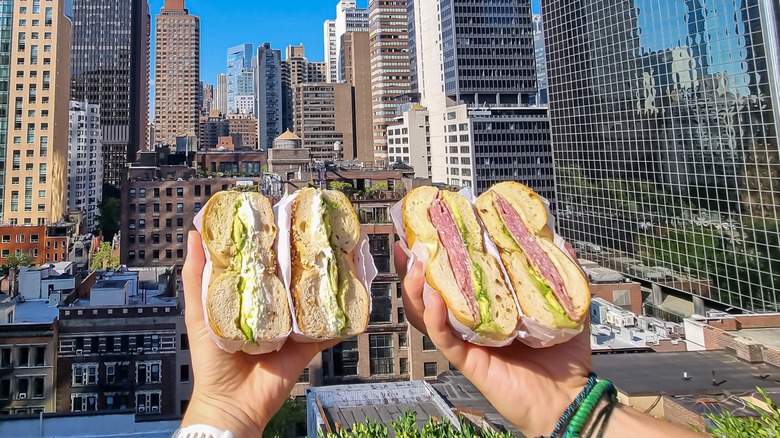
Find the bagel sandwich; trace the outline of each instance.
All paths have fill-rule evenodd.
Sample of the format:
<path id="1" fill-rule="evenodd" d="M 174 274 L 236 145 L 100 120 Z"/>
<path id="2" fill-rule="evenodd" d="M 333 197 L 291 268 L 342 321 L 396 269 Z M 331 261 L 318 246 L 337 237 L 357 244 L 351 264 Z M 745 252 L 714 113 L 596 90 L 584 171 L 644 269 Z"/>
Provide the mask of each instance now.
<path id="1" fill-rule="evenodd" d="M 478 221 L 472 205 L 466 198 L 454 192 L 442 191 L 434 187 L 419 187 L 407 195 L 403 202 L 402 212 L 407 244 L 411 249 L 418 241 L 427 248 L 429 256 L 425 276 L 428 284 L 440 294 L 453 316 L 461 323 L 485 338 L 500 341 L 514 337 L 520 315 L 513 295 L 501 271 L 500 262 L 486 253 L 481 226 Z"/>
<path id="2" fill-rule="evenodd" d="M 554 235 L 548 224 L 548 211 L 542 199 L 530 188 L 517 182 L 504 182 L 493 186 L 476 200 L 477 211 L 491 239 L 498 248 L 503 263 L 524 314 L 533 318 L 543 326 L 550 329 L 574 329 L 581 326 L 589 310 L 591 296 L 588 282 L 580 269 L 554 242 Z"/>
<path id="3" fill-rule="evenodd" d="M 290 288 L 294 310 L 301 333 L 312 338 L 323 339 L 345 338 L 364 332 L 368 324 L 370 304 L 367 290 L 358 277 L 354 260 L 354 254 L 361 235 L 360 225 L 355 209 L 345 195 L 338 191 L 307 188 L 300 191 L 292 205 L 291 228 L 291 241 L 292 267 Z"/>
<path id="4" fill-rule="evenodd" d="M 212 260 L 212 270 L 205 303 L 208 322 L 216 335 L 222 339 L 256 343 L 275 339 L 286 335 L 290 332 L 292 324 L 288 298 L 282 282 L 278 276 L 276 256 L 273 249 L 277 236 L 277 230 L 271 205 L 268 199 L 256 192 L 223 191 L 215 194 L 205 206 L 202 224 L 202 238 Z"/>

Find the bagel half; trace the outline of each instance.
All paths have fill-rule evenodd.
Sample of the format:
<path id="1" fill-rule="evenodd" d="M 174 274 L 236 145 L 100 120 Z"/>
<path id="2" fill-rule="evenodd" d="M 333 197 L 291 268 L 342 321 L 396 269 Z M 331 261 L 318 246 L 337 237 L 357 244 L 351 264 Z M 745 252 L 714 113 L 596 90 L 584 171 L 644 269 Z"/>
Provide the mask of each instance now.
<path id="1" fill-rule="evenodd" d="M 359 221 L 353 206 L 342 192 L 308 188 L 300 191 L 292 206 L 291 241 L 292 263 L 291 290 L 295 314 L 302 333 L 313 338 L 328 339 L 348 337 L 364 332 L 368 324 L 370 303 L 368 293 L 357 275 L 354 259 L 354 253 L 361 234 Z"/>
<path id="2" fill-rule="evenodd" d="M 552 329 L 578 328 L 582 323 L 589 310 L 591 296 L 588 282 L 577 265 L 554 243 L 554 235 L 548 224 L 547 208 L 539 196 L 531 189 L 517 182 L 504 182 L 494 186 L 478 198 L 476 203 L 477 211 L 490 237 L 499 249 L 502 261 L 510 279 L 524 314 L 533 318 L 545 327 Z"/>
<path id="3" fill-rule="evenodd" d="M 212 261 L 212 270 L 206 298 L 206 310 L 210 325 L 217 336 L 229 340 L 255 342 L 270 340 L 286 335 L 291 329 L 291 314 L 285 289 L 277 274 L 276 258 L 273 248 L 277 233 L 270 201 L 259 193 L 249 192 L 223 191 L 215 194 L 204 208 L 202 237 Z"/>
<path id="4" fill-rule="evenodd" d="M 506 284 L 498 261 L 485 252 L 482 230 L 472 207 L 467 199 L 456 193 L 441 191 L 434 187 L 419 187 L 405 197 L 402 211 L 407 243 L 411 248 L 418 241 L 428 249 L 429 257 L 426 272 L 426 280 L 442 297 L 453 315 L 460 322 L 483 337 L 500 341 L 514 336 L 519 317 L 513 294 Z"/>

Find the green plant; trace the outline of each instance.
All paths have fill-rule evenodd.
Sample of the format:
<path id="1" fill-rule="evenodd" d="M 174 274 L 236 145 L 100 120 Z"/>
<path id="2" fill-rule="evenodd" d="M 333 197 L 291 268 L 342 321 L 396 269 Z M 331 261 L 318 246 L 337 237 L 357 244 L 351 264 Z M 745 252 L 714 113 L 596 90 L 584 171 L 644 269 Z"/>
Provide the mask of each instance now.
<path id="1" fill-rule="evenodd" d="M 448 422 L 442 421 L 432 416 L 420 431 L 417 427 L 417 413 L 407 410 L 404 416 L 390 423 L 395 438 L 512 438 L 511 433 L 507 432 L 500 433 L 485 429 L 477 433 L 475 426 L 463 417 L 459 418 L 460 424 L 458 429 Z M 320 431 L 318 435 L 322 438 L 385 438 L 389 436 L 387 427 L 382 426 L 366 418 L 365 423 L 360 423 L 353 425 L 351 430 L 342 429 L 335 433 L 325 434 Z"/>
<path id="2" fill-rule="evenodd" d="M 28 267 L 32 265 L 34 261 L 32 257 L 29 254 L 21 252 L 23 253 L 13 254 L 9 255 L 6 260 L 6 267 L 9 269 L 17 269 L 20 267 Z"/>
<path id="3" fill-rule="evenodd" d="M 264 430 L 263 435 L 264 438 L 281 438 L 289 436 L 289 429 L 298 423 L 306 423 L 306 407 L 304 402 L 291 398 L 286 400 L 279 411 L 272 418 Z"/>
<path id="4" fill-rule="evenodd" d="M 334 181 L 330 183 L 331 190 L 336 190 L 343 191 L 347 190 L 352 189 L 352 184 L 347 182 L 341 181 Z"/>
<path id="5" fill-rule="evenodd" d="M 759 413 L 759 418 L 748 418 L 736 417 L 730 412 L 725 412 L 719 415 L 710 414 L 706 417 L 711 420 L 714 426 L 711 433 L 714 437 L 739 438 L 748 438 L 759 437 L 772 438 L 780 436 L 780 410 L 777 405 L 773 402 L 765 390 L 758 388 L 759 393 L 761 394 L 768 408 L 768 412 L 764 410 L 752 403 L 748 402 L 747 405 L 752 409 Z"/>
<path id="6" fill-rule="evenodd" d="M 120 259 L 119 256 L 114 255 L 111 243 L 107 242 L 103 242 L 96 253 L 92 257 L 90 268 L 94 270 L 107 269 L 112 269 L 118 267 L 120 263 Z"/>

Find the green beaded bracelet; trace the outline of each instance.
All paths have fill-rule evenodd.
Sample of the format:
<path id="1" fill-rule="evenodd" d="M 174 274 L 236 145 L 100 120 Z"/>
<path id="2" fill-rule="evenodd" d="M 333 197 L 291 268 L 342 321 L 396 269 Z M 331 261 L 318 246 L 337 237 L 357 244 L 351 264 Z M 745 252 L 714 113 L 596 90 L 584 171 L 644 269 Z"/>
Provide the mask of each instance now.
<path id="1" fill-rule="evenodd" d="M 579 437 L 582 430 L 590 417 L 594 411 L 596 406 L 605 394 L 611 394 L 614 390 L 614 386 L 610 380 L 603 380 L 598 382 L 579 407 L 570 422 L 563 436 L 565 438 L 575 438 Z"/>

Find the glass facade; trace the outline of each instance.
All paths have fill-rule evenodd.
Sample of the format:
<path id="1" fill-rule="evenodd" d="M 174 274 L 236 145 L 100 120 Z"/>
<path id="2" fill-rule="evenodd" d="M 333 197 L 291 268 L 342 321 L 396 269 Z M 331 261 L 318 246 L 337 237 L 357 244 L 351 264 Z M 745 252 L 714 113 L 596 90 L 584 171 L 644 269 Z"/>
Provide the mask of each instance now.
<path id="1" fill-rule="evenodd" d="M 780 282 L 780 154 L 777 129 L 780 117 L 778 24 L 780 17 L 776 0 L 668 0 L 661 7 L 653 0 L 543 0 L 560 231 L 570 240 L 590 243 L 588 258 L 643 280 L 661 290 L 682 292 L 747 311 L 777 311 Z"/>
<path id="2" fill-rule="evenodd" d="M 282 79 L 281 52 L 271 48 L 270 43 L 265 43 L 258 48 L 257 55 L 254 62 L 254 76 L 256 93 L 255 116 L 258 120 L 259 134 L 259 147 L 266 150 L 272 148 L 274 139 L 282 133 L 283 104 L 282 99 Z"/>
<path id="3" fill-rule="evenodd" d="M 246 75 L 249 75 L 249 86 L 251 92 L 252 80 L 251 70 L 252 66 L 253 44 L 243 44 L 228 49 L 227 54 L 227 78 L 228 82 L 227 87 L 228 112 L 234 112 L 236 108 L 236 95 L 246 95 L 242 92 L 246 90 L 247 86 L 246 81 Z"/>
<path id="4" fill-rule="evenodd" d="M 87 0 L 74 0 L 73 5 L 73 16 L 71 62 L 71 99 L 92 104 L 99 104 L 103 131 L 104 181 L 118 187 L 122 178 L 122 172 L 129 161 L 135 161 L 136 153 L 143 146 L 147 133 L 149 90 L 149 8 L 146 0 L 106 0 L 98 2 Z"/>

